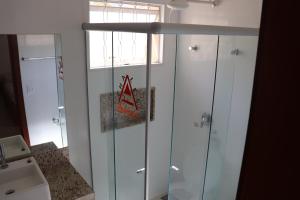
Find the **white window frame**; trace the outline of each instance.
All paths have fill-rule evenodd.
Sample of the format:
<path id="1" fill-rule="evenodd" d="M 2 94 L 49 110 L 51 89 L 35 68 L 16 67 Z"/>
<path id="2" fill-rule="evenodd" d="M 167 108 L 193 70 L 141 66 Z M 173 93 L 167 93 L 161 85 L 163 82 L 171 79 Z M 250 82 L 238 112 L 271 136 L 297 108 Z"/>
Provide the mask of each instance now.
<path id="1" fill-rule="evenodd" d="M 133 5 L 136 3 L 137 5 L 159 7 L 159 21 L 157 22 L 164 22 L 164 5 L 160 4 L 153 3 L 149 3 L 133 1 L 107 0 L 108 3 Z M 156 47 L 158 54 L 155 62 L 152 62 L 153 65 L 162 65 L 163 63 L 163 54 L 164 44 L 163 35 L 158 35 L 159 41 Z M 89 57 L 89 69 L 100 69 L 111 68 L 111 64 L 106 64 L 105 60 L 103 65 L 96 65 L 92 66 L 91 61 L 91 50 L 89 44 L 90 46 L 90 38 L 88 33 L 87 37 Z M 131 65 L 130 63 L 126 63 L 114 65 L 114 67 L 124 67 L 141 66 L 145 66 L 146 64 L 146 59 L 145 62 L 141 63 L 134 63 L 134 61 Z M 89 16 L 91 10 L 91 6 L 96 6 L 94 5 L 89 4 Z M 88 1 L 91 2 L 98 2 L 100 1 L 93 0 Z M 102 4 L 106 2 L 102 1 Z M 89 17 L 90 20 L 90 16 Z"/>

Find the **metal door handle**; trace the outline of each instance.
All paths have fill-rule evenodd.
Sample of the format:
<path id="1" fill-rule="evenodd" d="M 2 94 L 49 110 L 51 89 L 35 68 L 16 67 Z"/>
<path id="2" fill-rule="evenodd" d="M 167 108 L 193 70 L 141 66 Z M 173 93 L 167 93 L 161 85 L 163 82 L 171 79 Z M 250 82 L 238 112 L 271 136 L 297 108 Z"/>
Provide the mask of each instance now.
<path id="1" fill-rule="evenodd" d="M 200 125 L 201 129 L 203 126 L 209 126 L 211 122 L 211 115 L 205 112 L 204 112 L 201 117 L 201 121 Z"/>
<path id="2" fill-rule="evenodd" d="M 145 170 L 145 168 L 140 168 L 142 169 L 139 169 L 135 172 L 138 174 L 142 174 Z"/>

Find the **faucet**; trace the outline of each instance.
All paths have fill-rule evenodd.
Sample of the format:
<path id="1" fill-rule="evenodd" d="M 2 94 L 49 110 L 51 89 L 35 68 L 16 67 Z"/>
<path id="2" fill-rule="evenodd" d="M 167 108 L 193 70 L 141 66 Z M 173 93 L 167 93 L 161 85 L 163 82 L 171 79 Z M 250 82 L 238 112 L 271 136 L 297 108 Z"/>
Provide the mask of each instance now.
<path id="1" fill-rule="evenodd" d="M 2 144 L 0 144 L 0 168 L 3 169 L 7 168 L 8 166 L 8 164 L 6 162 L 4 149 L 4 145 Z"/>

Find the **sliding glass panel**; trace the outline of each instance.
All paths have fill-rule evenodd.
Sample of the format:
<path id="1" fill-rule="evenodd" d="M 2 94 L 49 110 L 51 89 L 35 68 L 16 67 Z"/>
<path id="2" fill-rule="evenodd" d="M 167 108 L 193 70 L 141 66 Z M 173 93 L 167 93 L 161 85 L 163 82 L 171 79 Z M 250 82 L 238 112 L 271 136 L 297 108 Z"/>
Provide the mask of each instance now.
<path id="1" fill-rule="evenodd" d="M 168 191 L 169 166 L 170 160 L 170 153 L 172 126 L 173 102 L 174 80 L 176 46 L 176 35 L 164 35 L 154 34 L 152 36 L 153 46 L 156 45 L 159 39 L 164 46 L 156 46 L 156 48 L 152 48 L 152 56 L 163 58 L 161 64 L 156 64 L 154 59 L 152 60 L 151 71 L 151 86 L 150 117 L 148 154 L 149 166 L 148 174 L 149 179 L 148 181 L 149 193 L 148 200 L 157 200 L 167 195 Z"/>
<path id="2" fill-rule="evenodd" d="M 257 37 L 241 36 L 220 36 L 219 43 L 215 92 L 212 125 L 209 147 L 209 153 L 207 163 L 207 170 L 205 180 L 204 200 L 231 200 L 235 199 L 237 190 L 240 171 L 247 129 L 250 106 L 252 86 L 254 74 L 257 44 Z"/>
<path id="3" fill-rule="evenodd" d="M 202 195 L 204 180 L 208 145 L 209 137 L 211 116 L 213 100 L 215 72 L 218 41 L 218 36 L 186 35 L 179 35 L 178 38 L 176 61 L 176 67 L 174 103 L 173 130 L 171 157 L 169 195 L 168 200 L 197 200 L 202 199 Z"/>
<path id="4" fill-rule="evenodd" d="M 146 67 L 145 67 L 147 55 L 147 35 L 140 33 L 129 33 L 113 32 L 113 82 L 114 92 L 113 96 L 114 102 L 114 116 L 115 122 L 113 127 L 109 126 L 105 126 L 105 130 L 114 130 L 115 144 L 115 168 L 116 200 L 140 200 L 144 199 L 145 165 L 145 139 L 146 135 L 145 131 L 146 109 L 146 88 L 147 84 L 146 79 Z M 140 65 L 131 65 L 138 60 Z"/>
<path id="5" fill-rule="evenodd" d="M 112 50 L 112 32 L 94 31 L 88 31 L 87 36 L 88 53 L 87 66 L 88 92 L 90 134 L 91 154 L 93 177 L 93 188 L 96 194 L 96 200 L 100 200 L 104 199 L 115 200 L 114 151 L 114 138 L 113 129 L 105 130 L 104 127 L 108 126 L 113 127 L 113 101 L 112 97 L 113 89 Z M 105 36 L 105 44 L 101 42 Z"/>

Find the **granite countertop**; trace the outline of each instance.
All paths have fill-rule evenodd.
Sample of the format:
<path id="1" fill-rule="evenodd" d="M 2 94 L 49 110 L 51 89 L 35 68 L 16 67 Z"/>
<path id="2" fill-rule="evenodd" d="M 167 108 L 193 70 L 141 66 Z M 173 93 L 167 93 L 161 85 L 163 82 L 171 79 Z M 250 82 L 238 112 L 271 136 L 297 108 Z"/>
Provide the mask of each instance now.
<path id="1" fill-rule="evenodd" d="M 94 200 L 95 195 L 92 189 L 70 163 L 63 151 L 63 149 L 57 149 L 54 143 L 46 143 L 30 147 L 31 151 L 46 179 L 47 179 L 49 186 L 52 200 Z"/>

